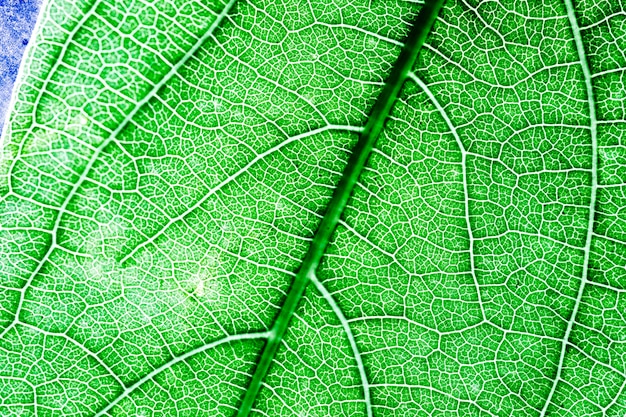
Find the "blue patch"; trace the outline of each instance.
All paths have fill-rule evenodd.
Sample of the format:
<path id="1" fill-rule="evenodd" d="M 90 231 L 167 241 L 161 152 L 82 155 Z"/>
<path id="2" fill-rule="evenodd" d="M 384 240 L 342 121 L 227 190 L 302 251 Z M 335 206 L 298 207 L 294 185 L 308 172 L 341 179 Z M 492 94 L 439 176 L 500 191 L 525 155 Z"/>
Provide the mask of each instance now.
<path id="1" fill-rule="evenodd" d="M 41 3 L 41 0 L 0 0 L 0 129 L 4 123 L 10 100 L 12 90 L 26 46 L 27 45 L 37 18 Z"/>

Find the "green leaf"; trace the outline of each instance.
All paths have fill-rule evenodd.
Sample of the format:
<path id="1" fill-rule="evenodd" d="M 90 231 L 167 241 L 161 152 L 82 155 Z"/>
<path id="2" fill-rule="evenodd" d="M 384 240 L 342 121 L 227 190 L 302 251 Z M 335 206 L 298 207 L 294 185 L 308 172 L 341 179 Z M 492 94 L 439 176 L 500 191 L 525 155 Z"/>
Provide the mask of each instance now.
<path id="1" fill-rule="evenodd" d="M 620 0 L 497 1 L 448 0 L 441 12 L 407 0 L 294 1 L 104 0 L 47 0 L 21 70 L 3 135 L 0 173 L 0 415 L 15 416 L 294 416 L 625 416 L 626 410 L 626 12 Z M 420 52 L 417 32 L 428 33 L 427 19 L 438 17 Z M 404 82 L 406 57 L 421 52 Z"/>

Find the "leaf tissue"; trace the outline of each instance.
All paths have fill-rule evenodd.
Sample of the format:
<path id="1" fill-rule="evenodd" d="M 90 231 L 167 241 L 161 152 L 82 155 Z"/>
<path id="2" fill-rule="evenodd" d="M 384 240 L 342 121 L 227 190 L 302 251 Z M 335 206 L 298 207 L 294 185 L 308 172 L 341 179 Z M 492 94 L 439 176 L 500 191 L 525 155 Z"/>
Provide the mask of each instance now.
<path id="1" fill-rule="evenodd" d="M 346 0 L 45 0 L 17 80 L 0 146 L 0 416 L 281 416 L 400 417 L 407 416 L 624 417 L 626 408 L 626 5 L 622 0 Z"/>

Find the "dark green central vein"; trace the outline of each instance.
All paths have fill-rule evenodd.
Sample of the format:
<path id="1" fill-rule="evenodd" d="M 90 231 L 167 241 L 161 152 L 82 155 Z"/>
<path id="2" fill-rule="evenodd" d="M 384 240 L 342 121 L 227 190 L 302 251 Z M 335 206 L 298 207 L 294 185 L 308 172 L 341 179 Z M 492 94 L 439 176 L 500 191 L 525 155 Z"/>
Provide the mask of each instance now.
<path id="1" fill-rule="evenodd" d="M 290 321 L 304 293 L 306 287 L 317 268 L 348 201 L 354 187 L 362 171 L 409 72 L 412 68 L 430 30 L 445 0 L 427 0 L 417 17 L 400 54 L 379 97 L 373 107 L 367 122 L 353 151 L 327 209 L 282 307 L 275 321 L 238 413 L 237 417 L 247 417 L 256 399 L 262 383 L 275 356 Z"/>

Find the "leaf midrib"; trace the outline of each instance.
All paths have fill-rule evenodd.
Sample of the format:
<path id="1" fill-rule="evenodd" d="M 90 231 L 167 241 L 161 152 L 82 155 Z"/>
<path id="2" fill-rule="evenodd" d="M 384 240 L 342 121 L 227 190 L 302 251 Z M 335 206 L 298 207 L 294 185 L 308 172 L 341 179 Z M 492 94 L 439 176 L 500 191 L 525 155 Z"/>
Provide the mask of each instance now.
<path id="1" fill-rule="evenodd" d="M 325 214 L 319 225 L 300 268 L 288 293 L 281 309 L 271 329 L 264 349 L 238 412 L 237 417 L 247 417 L 252 409 L 266 375 L 274 359 L 290 321 L 294 314 L 308 284 L 315 279 L 315 273 L 330 241 L 332 235 L 337 225 L 370 154 L 410 70 L 413 66 L 431 28 L 446 0 L 432 0 L 426 2 L 420 11 L 407 38 L 403 48 L 373 108 L 357 143 L 351 154 L 340 180 L 329 203 Z M 368 401 L 367 408 L 368 417 L 372 416 L 371 406 Z"/>

